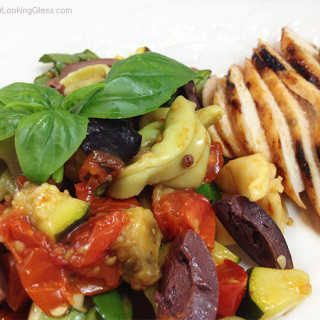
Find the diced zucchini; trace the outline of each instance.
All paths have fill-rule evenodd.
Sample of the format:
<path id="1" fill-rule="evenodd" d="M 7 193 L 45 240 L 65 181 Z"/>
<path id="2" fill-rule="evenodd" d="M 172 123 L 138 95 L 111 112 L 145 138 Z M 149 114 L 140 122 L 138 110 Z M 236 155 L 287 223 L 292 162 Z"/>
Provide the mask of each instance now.
<path id="1" fill-rule="evenodd" d="M 304 300 L 307 296 L 311 294 L 311 287 L 308 274 L 298 269 L 288 269 L 284 270 L 278 269 L 256 267 L 249 270 L 248 273 L 249 277 L 245 294 L 237 312 L 237 315 L 246 319 L 256 320 L 261 319 L 269 319 L 280 316 L 294 308 L 298 304 Z"/>
<path id="2" fill-rule="evenodd" d="M 58 240 L 69 231 L 89 216 L 89 210 L 90 204 L 81 200 L 72 197 L 66 192 L 60 192 L 56 186 L 45 183 L 39 186 L 26 183 L 23 189 L 16 193 L 13 200 L 13 206 L 26 208 L 30 217 L 31 223 L 39 230 L 45 233 L 54 240 Z"/>
<path id="3" fill-rule="evenodd" d="M 223 263 L 224 258 L 225 259 L 228 259 L 234 261 L 235 263 L 239 263 L 240 261 L 240 257 L 231 252 L 231 251 L 220 243 L 216 241 L 215 240 L 215 244 L 214 249 L 210 250 L 212 251 L 210 252 L 216 266 L 217 265 Z"/>
<path id="4" fill-rule="evenodd" d="M 130 298 L 122 288 L 118 288 L 111 291 L 106 292 L 95 296 L 93 296 L 93 301 L 95 305 L 97 312 L 102 319 L 106 319 L 115 320 L 117 319 L 130 320 L 132 319 L 132 306 Z"/>
<path id="5" fill-rule="evenodd" d="M 13 195 L 16 189 L 16 185 L 14 180 L 12 176 L 10 174 L 8 169 L 5 169 L 0 176 L 0 201 L 3 200 L 3 199 L 6 194 L 10 194 Z"/>

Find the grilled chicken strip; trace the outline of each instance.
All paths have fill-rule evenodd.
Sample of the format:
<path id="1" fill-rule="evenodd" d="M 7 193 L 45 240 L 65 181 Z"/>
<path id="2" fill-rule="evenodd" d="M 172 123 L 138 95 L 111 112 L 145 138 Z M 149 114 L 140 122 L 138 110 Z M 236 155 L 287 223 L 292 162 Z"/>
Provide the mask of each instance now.
<path id="1" fill-rule="evenodd" d="M 295 152 L 290 134 L 290 130 L 285 118 L 273 96 L 267 86 L 263 81 L 251 62 L 247 59 L 245 63 L 245 81 L 255 102 L 257 110 L 263 126 L 265 130 L 272 154 L 272 162 L 277 166 L 279 174 L 283 177 L 284 190 L 300 207 L 305 208 L 305 205 L 300 197 L 300 192 L 304 191 L 304 186 L 298 164 L 295 156 Z M 259 63 L 263 63 L 256 52 L 253 56 L 252 60 L 255 66 L 260 69 Z"/>
<path id="2" fill-rule="evenodd" d="M 312 114 L 314 113 L 311 106 L 304 103 L 289 89 L 285 85 L 270 68 L 269 68 L 260 60 L 256 66 L 262 78 L 267 85 L 286 119 L 291 135 L 293 139 L 296 157 L 300 167 L 305 187 L 310 200 L 319 215 L 320 215 L 320 164 L 316 154 L 314 142 L 314 133 L 313 135 L 314 126 Z"/>
<path id="3" fill-rule="evenodd" d="M 281 44 L 281 49 L 284 56 L 294 69 L 300 74 L 308 81 L 315 85 L 320 90 L 320 71 L 319 56 L 319 52 L 316 47 L 302 39 L 300 36 L 291 29 L 287 27 L 282 29 Z"/>
<path id="4" fill-rule="evenodd" d="M 314 137 L 315 141 L 318 158 L 320 158 L 320 92 L 318 88 L 314 85 L 306 80 L 293 69 L 280 55 L 280 54 L 273 49 L 265 43 L 259 40 L 257 51 L 259 55 L 263 60 L 267 66 L 275 72 L 278 76 L 292 91 L 312 104 L 316 111 L 316 124 Z"/>
<path id="5" fill-rule="evenodd" d="M 270 150 L 263 127 L 261 125 L 254 101 L 248 89 L 245 84 L 242 70 L 238 65 L 234 65 L 229 69 L 226 81 L 226 88 L 227 104 L 235 130 L 237 137 L 239 137 L 248 150 L 248 154 L 259 153 L 265 156 L 268 161 L 272 160 Z"/>

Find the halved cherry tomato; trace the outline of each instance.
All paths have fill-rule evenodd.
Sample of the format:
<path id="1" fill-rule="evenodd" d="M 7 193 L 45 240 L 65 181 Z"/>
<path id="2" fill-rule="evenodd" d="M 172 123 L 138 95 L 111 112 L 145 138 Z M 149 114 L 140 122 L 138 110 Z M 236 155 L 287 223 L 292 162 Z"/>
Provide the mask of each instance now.
<path id="1" fill-rule="evenodd" d="M 17 185 L 19 190 L 21 190 L 25 182 L 29 181 L 29 180 L 26 176 L 22 175 L 21 175 L 17 177 L 16 180 Z"/>
<path id="2" fill-rule="evenodd" d="M 69 234 L 63 239 L 62 244 L 67 251 L 66 254 L 71 253 L 67 260 L 67 265 L 76 269 L 92 265 L 96 262 L 101 260 L 106 254 L 106 250 L 110 247 L 112 243 L 119 235 L 123 226 L 129 222 L 129 216 L 121 212 L 117 211 L 112 214 L 100 215 L 91 218 Z"/>
<path id="3" fill-rule="evenodd" d="M 86 294 L 93 294 L 112 289 L 119 284 L 120 270 L 118 264 L 106 265 L 105 260 L 111 254 L 107 252 L 112 242 L 119 234 L 123 226 L 129 221 L 129 217 L 123 213 L 117 212 L 97 216 L 90 219 L 75 230 L 61 243 L 55 243 L 48 236 L 32 227 L 22 212 L 17 211 L 4 216 L 0 221 L 0 233 L 3 237 L 6 245 L 13 254 L 16 260 L 16 265 L 23 287 L 31 298 L 46 314 L 50 315 L 52 310 L 64 306 L 68 307 L 73 298 L 74 293 L 82 292 Z M 90 288 L 88 276 L 94 285 Z"/>
<path id="4" fill-rule="evenodd" d="M 32 228 L 25 217 L 19 217 L 13 216 L 6 219 L 4 227 L 4 235 L 5 243 L 13 254 L 16 260 L 16 265 L 23 287 L 33 301 L 46 313 L 50 315 L 52 310 L 58 307 L 65 306 L 69 306 L 69 302 L 67 298 L 66 285 L 66 281 L 60 268 L 52 263 L 50 253 L 50 251 L 54 245 L 52 241 L 44 234 Z"/>
<path id="5" fill-rule="evenodd" d="M 193 229 L 205 242 L 209 248 L 214 248 L 215 230 L 215 216 L 209 200 L 202 195 L 191 190 L 178 190 L 161 197 L 159 201 L 155 202 L 154 207 L 154 214 L 164 238 L 164 242 L 170 242 L 185 229 Z"/>
<path id="6" fill-rule="evenodd" d="M 223 152 L 221 144 L 218 142 L 212 142 L 210 150 L 208 163 L 206 175 L 204 181 L 204 182 L 208 182 L 208 183 L 216 179 L 217 176 L 220 170 L 223 165 L 224 160 L 223 159 Z"/>
<path id="7" fill-rule="evenodd" d="M 91 176 L 86 180 L 75 184 L 76 197 L 81 200 L 88 202 L 91 202 L 99 198 L 94 196 L 95 189 L 97 189 L 100 185 L 100 184 L 97 177 L 95 176 Z"/>
<path id="8" fill-rule="evenodd" d="M 118 199 L 106 198 L 105 197 L 93 201 L 91 205 L 91 215 L 95 215 L 101 213 L 107 213 L 114 212 L 115 210 L 119 211 L 123 211 L 134 207 L 141 206 L 137 199 L 133 197 L 132 198 L 117 200 Z"/>
<path id="9" fill-rule="evenodd" d="M 8 286 L 8 295 L 6 301 L 11 308 L 15 311 L 19 310 L 27 304 L 28 300 L 28 296 L 23 287 L 17 270 L 16 264 L 16 260 L 11 252 L 7 252 L 2 254 L 0 258 L 2 266 L 6 275 Z"/>
<path id="10" fill-rule="evenodd" d="M 240 266 L 234 262 L 226 258 L 223 263 L 216 266 L 216 270 L 218 278 L 219 284 L 219 293 L 218 314 L 222 316 L 234 316 L 239 306 L 244 294 L 248 276 L 244 269 Z"/>
<path id="11" fill-rule="evenodd" d="M 86 159 L 82 165 L 79 171 L 79 177 L 82 182 L 75 185 L 77 198 L 86 201 L 91 201 L 98 198 L 94 196 L 94 191 L 102 184 L 112 180 L 116 176 L 120 173 L 124 166 L 124 162 L 118 157 L 114 155 L 97 150 L 92 152 Z"/>
<path id="12" fill-rule="evenodd" d="M 78 269 L 74 272 L 70 271 L 68 276 L 70 281 L 68 281 L 74 292 L 79 292 L 85 295 L 89 296 L 94 295 L 114 289 L 120 284 L 120 277 L 121 273 L 120 264 L 114 260 L 114 264 L 108 265 L 106 263 L 107 259 L 111 260 L 114 256 L 109 256 L 109 257 L 102 259 L 100 263 L 97 263 L 93 266 L 83 267 Z"/>

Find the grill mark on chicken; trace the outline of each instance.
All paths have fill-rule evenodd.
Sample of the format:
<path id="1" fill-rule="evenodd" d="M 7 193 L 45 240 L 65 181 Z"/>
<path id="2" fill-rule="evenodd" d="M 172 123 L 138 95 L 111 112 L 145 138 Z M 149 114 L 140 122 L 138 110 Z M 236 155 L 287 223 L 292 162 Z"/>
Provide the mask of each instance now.
<path id="1" fill-rule="evenodd" d="M 308 81 L 313 84 L 318 88 L 320 89 L 320 79 L 314 74 L 312 69 L 296 52 L 296 50 L 294 44 L 290 44 L 287 50 L 287 57 L 289 62 L 296 71 L 300 74 Z"/>
<path id="2" fill-rule="evenodd" d="M 297 159 L 300 164 L 300 167 L 302 171 L 307 177 L 308 179 L 312 179 L 310 168 L 307 161 L 306 160 L 303 148 L 301 141 L 297 140 L 296 143 L 296 155 Z"/>
<path id="3" fill-rule="evenodd" d="M 280 63 L 280 61 L 267 50 L 263 47 L 265 46 L 261 46 L 259 49 L 259 53 L 263 59 L 266 65 L 274 71 L 285 71 L 286 69 L 284 65 Z"/>

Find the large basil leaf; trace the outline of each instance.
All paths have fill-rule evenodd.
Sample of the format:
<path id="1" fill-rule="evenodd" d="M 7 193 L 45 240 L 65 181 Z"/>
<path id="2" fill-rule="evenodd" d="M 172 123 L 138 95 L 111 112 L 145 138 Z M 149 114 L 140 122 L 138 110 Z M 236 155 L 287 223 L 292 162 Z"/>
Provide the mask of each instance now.
<path id="1" fill-rule="evenodd" d="M 143 114 L 152 111 L 156 109 L 165 102 L 170 99 L 171 95 L 180 87 L 197 76 L 197 73 L 184 65 L 172 59 L 157 53 L 151 52 L 145 52 L 145 53 L 134 55 L 126 59 L 120 60 L 115 63 L 108 74 L 105 80 L 106 86 L 102 89 L 96 92 L 84 105 L 79 113 L 88 117 L 100 118 L 126 118 Z"/>
<path id="2" fill-rule="evenodd" d="M 56 90 L 52 88 L 34 84 L 22 83 L 14 83 L 0 89 L 0 100 L 3 105 L 7 105 L 13 103 L 17 103 L 30 104 L 35 105 L 35 104 L 49 108 L 58 108 L 61 104 L 63 100 L 63 96 Z"/>
<path id="3" fill-rule="evenodd" d="M 20 121 L 26 114 L 24 113 L 18 113 L 14 111 L 3 111 L 3 107 L 0 110 L 0 141 L 8 138 L 14 135 L 17 127 Z"/>
<path id="4" fill-rule="evenodd" d="M 15 138 L 15 145 L 20 165 L 25 175 L 33 182 L 39 184 L 44 182 L 69 159 L 78 148 L 86 136 L 88 119 L 84 117 L 72 114 L 64 110 L 47 110 L 35 113 L 21 119 L 16 131 Z"/>
<path id="5" fill-rule="evenodd" d="M 66 96 L 64 100 L 61 108 L 67 110 L 71 111 L 73 113 L 79 113 L 83 107 L 91 97 L 94 94 L 99 90 L 105 86 L 105 84 L 100 82 L 101 83 L 97 83 L 80 88 L 75 90 L 70 94 Z"/>
<path id="6" fill-rule="evenodd" d="M 17 127 L 21 119 L 25 116 L 29 114 L 47 109 L 47 107 L 40 105 L 36 103 L 34 104 L 30 103 L 18 102 L 12 102 L 5 106 L 0 106 L 0 141 L 8 138 L 14 135 Z"/>
<path id="7" fill-rule="evenodd" d="M 207 69 L 203 69 L 205 70 L 194 70 L 196 71 L 198 75 L 194 80 L 194 84 L 195 84 L 198 96 L 198 97 L 201 101 L 201 94 L 205 83 L 209 78 L 211 74 L 211 70 Z"/>

